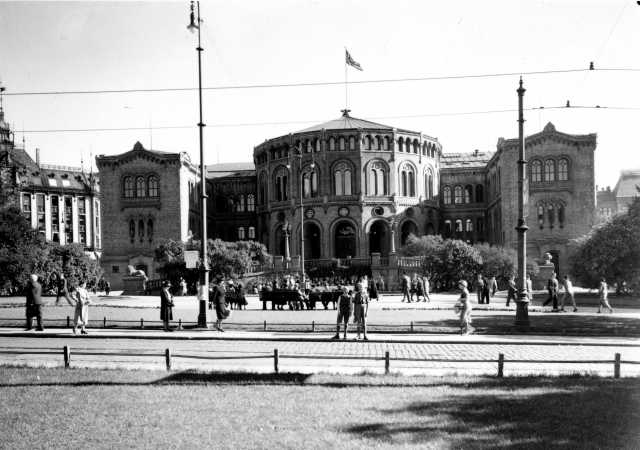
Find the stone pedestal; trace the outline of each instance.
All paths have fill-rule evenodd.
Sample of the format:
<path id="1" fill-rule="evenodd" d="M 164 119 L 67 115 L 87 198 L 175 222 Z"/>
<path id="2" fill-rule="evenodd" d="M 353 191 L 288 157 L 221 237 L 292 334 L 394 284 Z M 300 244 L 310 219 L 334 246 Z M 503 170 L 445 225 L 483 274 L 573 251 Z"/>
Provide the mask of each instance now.
<path id="1" fill-rule="evenodd" d="M 123 282 L 123 291 L 122 295 L 144 295 L 146 287 L 146 279 L 141 276 L 125 276 L 122 278 Z"/>
<path id="2" fill-rule="evenodd" d="M 293 271 L 300 271 L 301 269 L 301 259 L 299 255 L 295 255 L 297 256 L 292 256 L 289 265 L 289 269 Z"/>
<path id="3" fill-rule="evenodd" d="M 539 272 L 536 276 L 532 278 L 532 285 L 534 290 L 546 289 L 548 280 L 555 271 L 555 267 L 553 263 L 544 264 L 539 264 Z"/>
<path id="4" fill-rule="evenodd" d="M 283 268 L 283 264 L 284 260 L 283 256 L 279 255 L 273 257 L 274 268 L 276 271 L 284 269 Z"/>

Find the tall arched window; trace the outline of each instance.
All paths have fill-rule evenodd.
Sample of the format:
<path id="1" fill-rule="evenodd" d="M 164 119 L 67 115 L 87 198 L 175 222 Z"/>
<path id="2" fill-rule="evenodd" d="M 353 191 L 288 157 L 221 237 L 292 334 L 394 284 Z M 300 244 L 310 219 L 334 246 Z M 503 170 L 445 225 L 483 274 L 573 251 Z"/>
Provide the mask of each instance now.
<path id="1" fill-rule="evenodd" d="M 133 243 L 135 239 L 136 229 L 136 225 L 134 220 L 132 218 L 129 222 L 129 230 L 130 242 Z"/>
<path id="2" fill-rule="evenodd" d="M 303 198 L 316 197 L 318 194 L 318 174 L 316 170 L 309 167 L 306 167 L 304 172 L 302 176 L 303 192 Z"/>
<path id="3" fill-rule="evenodd" d="M 531 178 L 532 182 L 541 182 L 542 180 L 542 165 L 541 161 L 537 160 L 532 161 L 531 170 Z"/>
<path id="4" fill-rule="evenodd" d="M 356 141 L 354 136 L 350 136 L 349 139 L 349 150 L 354 151 L 356 148 Z"/>
<path id="5" fill-rule="evenodd" d="M 321 151 L 320 144 L 320 140 L 315 138 L 314 143 L 315 152 L 319 152 Z"/>
<path id="6" fill-rule="evenodd" d="M 124 183 L 123 181 L 124 187 L 124 195 L 126 198 L 130 198 L 134 197 L 134 182 L 132 177 L 129 176 L 124 178 Z"/>
<path id="7" fill-rule="evenodd" d="M 382 140 L 380 136 L 374 136 L 376 137 L 372 138 L 372 149 L 375 150 L 380 150 L 382 147 Z"/>
<path id="8" fill-rule="evenodd" d="M 153 241 L 154 227 L 154 223 L 153 219 L 149 218 L 147 222 L 147 233 L 148 241 L 151 243 Z"/>
<path id="9" fill-rule="evenodd" d="M 248 230 L 248 238 L 253 240 L 254 238 L 255 240 L 255 227 L 249 227 Z"/>
<path id="10" fill-rule="evenodd" d="M 559 227 L 562 228 L 564 227 L 565 217 L 565 209 L 563 205 L 561 204 L 559 204 L 557 210 L 558 208 L 558 219 Z"/>
<path id="11" fill-rule="evenodd" d="M 390 140 L 388 136 L 385 136 L 383 139 L 383 143 L 382 150 L 389 150 L 390 146 Z"/>
<path id="12" fill-rule="evenodd" d="M 408 153 L 412 152 L 411 151 L 411 141 L 410 139 L 406 139 L 405 144 L 405 151 Z"/>
<path id="13" fill-rule="evenodd" d="M 139 241 L 142 243 L 144 239 L 144 237 L 145 225 L 144 220 L 140 219 L 138 222 L 138 231 Z"/>
<path id="14" fill-rule="evenodd" d="M 266 172 L 265 174 L 264 172 L 260 174 L 259 183 L 258 196 L 258 200 L 260 204 L 266 204 L 267 190 L 267 184 L 266 177 L 267 179 Z"/>
<path id="15" fill-rule="evenodd" d="M 288 199 L 288 171 L 284 167 L 280 167 L 276 172 L 274 179 L 275 183 L 275 194 L 274 196 L 276 201 L 284 201 Z"/>
<path id="16" fill-rule="evenodd" d="M 342 195 L 352 195 L 352 187 L 351 172 L 350 167 L 347 163 L 343 162 L 335 166 L 334 171 L 334 187 L 335 195 L 339 196 Z"/>
<path id="17" fill-rule="evenodd" d="M 243 212 L 246 210 L 245 198 L 244 195 L 240 195 L 238 199 L 238 211 Z"/>
<path id="18" fill-rule="evenodd" d="M 464 203 L 472 203 L 473 197 L 473 188 L 471 185 L 467 185 L 464 189 Z"/>
<path id="19" fill-rule="evenodd" d="M 558 165 L 558 180 L 561 181 L 567 181 L 568 179 L 568 160 L 564 158 L 563 158 L 559 160 Z"/>
<path id="20" fill-rule="evenodd" d="M 445 220 L 444 223 L 444 231 L 445 237 L 447 237 L 451 236 L 452 232 L 452 224 L 451 220 Z"/>
<path id="21" fill-rule="evenodd" d="M 341 151 L 345 151 L 346 149 L 345 142 L 345 138 L 343 137 L 339 137 L 338 143 L 339 145 L 339 150 Z"/>
<path id="22" fill-rule="evenodd" d="M 457 204 L 462 204 L 463 200 L 462 186 L 455 186 L 454 191 L 454 203 Z"/>
<path id="23" fill-rule="evenodd" d="M 146 185 L 144 177 L 141 176 L 136 178 L 136 197 L 146 197 Z"/>
<path id="24" fill-rule="evenodd" d="M 245 231 L 244 227 L 239 227 L 238 230 L 238 239 L 240 240 L 244 240 L 245 238 Z"/>
<path id="25" fill-rule="evenodd" d="M 364 143 L 364 149 L 367 150 L 371 150 L 372 145 L 371 144 L 371 139 L 369 135 L 365 135 L 363 139 Z"/>
<path id="26" fill-rule="evenodd" d="M 413 143 L 413 153 L 418 154 L 419 152 L 419 142 L 418 140 L 414 140 Z"/>
<path id="27" fill-rule="evenodd" d="M 554 206 L 550 204 L 550 205 L 547 206 L 547 214 L 550 228 L 553 228 L 555 219 L 555 213 Z"/>
<path id="28" fill-rule="evenodd" d="M 537 213 L 538 223 L 541 230 L 544 226 L 544 206 L 542 205 L 538 205 L 537 209 Z"/>
<path id="29" fill-rule="evenodd" d="M 555 164 L 554 160 L 549 159 L 545 161 L 544 166 L 544 180 L 550 182 L 555 181 Z"/>
<path id="30" fill-rule="evenodd" d="M 471 219 L 466 219 L 465 224 L 465 230 L 468 234 L 469 233 L 473 232 L 473 223 Z"/>
<path id="31" fill-rule="evenodd" d="M 401 166 L 400 171 L 400 179 L 401 183 L 399 187 L 401 197 L 402 196 L 415 197 L 415 172 L 413 168 L 414 167 L 406 163 Z"/>
<path id="32" fill-rule="evenodd" d="M 251 212 L 255 211 L 255 195 L 253 194 L 249 194 L 247 197 L 247 211 Z"/>
<path id="33" fill-rule="evenodd" d="M 482 218 L 478 218 L 476 222 L 476 229 L 479 235 L 483 233 L 484 224 Z"/>
<path id="34" fill-rule="evenodd" d="M 446 204 L 451 204 L 451 189 L 449 186 L 445 186 L 443 189 L 443 203 Z"/>
<path id="35" fill-rule="evenodd" d="M 334 137 L 330 137 L 328 141 L 329 151 L 335 151 L 336 149 L 336 141 Z"/>
<path id="36" fill-rule="evenodd" d="M 425 174 L 425 198 L 428 199 L 432 199 L 434 190 L 433 183 L 433 172 L 429 168 Z"/>
<path id="37" fill-rule="evenodd" d="M 367 175 L 368 175 L 368 190 L 367 194 L 371 196 L 377 196 L 388 195 L 388 184 L 387 180 L 388 174 L 388 170 L 385 164 L 380 161 L 375 161 L 370 163 Z"/>
<path id="38" fill-rule="evenodd" d="M 455 232 L 458 236 L 462 234 L 463 230 L 463 223 L 461 219 L 456 219 L 455 222 Z"/>
<path id="39" fill-rule="evenodd" d="M 398 150 L 399 152 L 403 152 L 404 150 L 404 140 L 401 136 L 398 140 Z"/>
<path id="40" fill-rule="evenodd" d="M 159 195 L 158 178 L 153 175 L 148 178 L 148 193 L 149 197 L 158 197 Z"/>
<path id="41" fill-rule="evenodd" d="M 481 185 L 476 185 L 475 192 L 476 202 L 483 202 L 483 186 Z"/>

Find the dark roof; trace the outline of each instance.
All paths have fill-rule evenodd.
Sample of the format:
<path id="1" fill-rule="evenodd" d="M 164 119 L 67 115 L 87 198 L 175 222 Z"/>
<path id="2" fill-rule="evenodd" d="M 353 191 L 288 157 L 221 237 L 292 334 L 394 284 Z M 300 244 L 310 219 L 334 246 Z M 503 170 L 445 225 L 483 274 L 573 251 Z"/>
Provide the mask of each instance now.
<path id="1" fill-rule="evenodd" d="M 228 177 L 255 176 L 255 167 L 253 162 L 235 162 L 233 163 L 221 163 L 209 165 L 206 166 L 207 176 L 210 179 L 215 178 Z"/>
<path id="2" fill-rule="evenodd" d="M 632 197 L 639 196 L 640 194 L 637 189 L 640 185 L 640 168 L 635 170 L 623 170 L 614 190 L 616 197 Z"/>
<path id="3" fill-rule="evenodd" d="M 305 129 L 301 130 L 295 133 L 302 133 L 326 130 L 360 129 L 382 129 L 391 131 L 394 127 L 370 121 L 349 116 L 348 114 L 343 114 L 342 116 L 336 119 L 321 123 Z"/>
<path id="4" fill-rule="evenodd" d="M 477 152 L 465 153 L 442 153 L 440 161 L 441 167 L 443 169 L 458 168 L 484 168 L 493 156 L 495 152 L 483 152 L 475 151 Z"/>

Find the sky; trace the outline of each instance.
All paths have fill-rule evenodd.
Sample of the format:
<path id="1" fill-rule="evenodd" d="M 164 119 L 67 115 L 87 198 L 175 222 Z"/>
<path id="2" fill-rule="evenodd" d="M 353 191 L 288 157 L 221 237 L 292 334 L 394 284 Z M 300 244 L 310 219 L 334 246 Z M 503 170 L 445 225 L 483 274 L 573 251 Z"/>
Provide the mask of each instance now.
<path id="1" fill-rule="evenodd" d="M 206 89 L 203 93 L 205 163 L 251 161 L 254 147 L 263 141 L 339 117 L 345 106 L 345 47 L 364 70 L 348 69 L 348 81 L 357 81 L 507 73 L 512 75 L 496 77 L 348 84 L 348 106 L 353 116 L 421 132 L 439 138 L 445 152 L 495 151 L 498 137 L 517 138 L 517 90 L 519 75 L 524 73 L 525 107 L 546 107 L 525 113 L 525 134 L 537 133 L 550 121 L 559 131 L 576 134 L 597 133 L 596 184 L 614 186 L 621 169 L 640 168 L 637 126 L 640 122 L 640 5 L 630 0 L 469 1 L 377 0 L 209 0 L 201 2 L 203 87 L 236 87 L 229 89 Z M 90 94 L 24 95 L 35 92 L 198 87 L 196 36 L 187 32 L 189 2 L 1 2 L 0 7 L 0 80 L 5 88 L 4 113 L 31 155 L 39 147 L 43 163 L 89 167 L 91 155 L 124 153 L 138 141 L 159 151 L 187 151 L 198 163 L 198 91 Z M 597 69 L 625 68 L 636 71 L 588 71 L 533 75 L 528 72 L 587 69 L 592 60 Z M 245 86 L 337 81 L 337 85 L 249 88 Z M 107 128 L 140 128 L 136 130 L 96 131 Z M 565 105 L 568 99 L 573 108 L 548 109 Z M 607 108 L 574 108 L 599 105 Z"/>

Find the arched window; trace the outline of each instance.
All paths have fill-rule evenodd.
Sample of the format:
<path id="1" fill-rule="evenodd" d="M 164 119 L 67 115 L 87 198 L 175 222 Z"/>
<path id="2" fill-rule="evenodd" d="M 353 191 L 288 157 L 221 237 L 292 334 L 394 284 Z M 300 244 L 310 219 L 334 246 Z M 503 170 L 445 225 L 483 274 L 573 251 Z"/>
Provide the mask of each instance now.
<path id="1" fill-rule="evenodd" d="M 364 142 L 364 150 L 371 150 L 371 139 L 369 135 L 365 135 L 363 140 Z"/>
<path id="2" fill-rule="evenodd" d="M 248 238 L 253 240 L 254 238 L 255 240 L 255 227 L 249 227 L 248 230 Z"/>
<path id="3" fill-rule="evenodd" d="M 135 221 L 132 218 L 129 222 L 129 230 L 130 242 L 133 243 L 135 239 L 136 229 Z"/>
<path id="4" fill-rule="evenodd" d="M 345 145 L 345 139 L 344 137 L 340 137 L 338 141 L 339 146 L 339 150 L 341 151 L 345 151 L 346 150 Z"/>
<path id="5" fill-rule="evenodd" d="M 552 205 L 548 205 L 547 208 L 547 214 L 550 228 L 553 228 L 555 219 L 555 213 L 554 206 Z"/>
<path id="6" fill-rule="evenodd" d="M 154 223 L 153 219 L 149 218 L 147 222 L 147 236 L 150 243 L 153 241 L 154 227 Z"/>
<path id="7" fill-rule="evenodd" d="M 469 233 L 473 232 L 473 223 L 471 219 L 466 219 L 465 224 L 465 230 L 468 234 Z"/>
<path id="8" fill-rule="evenodd" d="M 240 195 L 237 201 L 238 208 L 236 209 L 240 212 L 244 212 L 246 208 L 245 201 L 245 197 L 242 195 Z"/>
<path id="9" fill-rule="evenodd" d="M 451 189 L 449 186 L 445 186 L 443 189 L 443 203 L 446 204 L 451 204 Z"/>
<path id="10" fill-rule="evenodd" d="M 158 179 L 156 176 L 153 175 L 148 178 L 148 193 L 149 197 L 154 197 L 154 198 L 159 196 Z"/>
<path id="11" fill-rule="evenodd" d="M 542 180 L 542 165 L 541 161 L 537 160 L 532 161 L 531 170 L 531 178 L 532 182 L 541 182 Z"/>
<path id="12" fill-rule="evenodd" d="M 451 220 L 445 220 L 444 223 L 444 231 L 445 237 L 447 237 L 451 236 L 452 232 L 452 224 Z"/>
<path id="13" fill-rule="evenodd" d="M 375 150 L 380 150 L 382 146 L 382 141 L 380 137 L 381 136 L 374 136 L 376 137 L 372 138 L 372 149 Z"/>
<path id="14" fill-rule="evenodd" d="M 245 238 L 245 231 L 244 227 L 239 227 L 238 230 L 238 239 L 240 240 L 244 240 Z"/>
<path id="15" fill-rule="evenodd" d="M 419 152 L 419 142 L 418 140 L 414 140 L 413 143 L 413 153 L 418 154 Z"/>
<path id="16" fill-rule="evenodd" d="M 284 167 L 280 167 L 276 172 L 275 179 L 275 201 L 284 201 L 288 199 L 288 171 Z"/>
<path id="17" fill-rule="evenodd" d="M 255 195 L 253 194 L 249 194 L 247 197 L 247 211 L 251 212 L 255 211 Z"/>
<path id="18" fill-rule="evenodd" d="M 555 181 L 555 164 L 554 160 L 549 159 L 545 161 L 544 166 L 544 177 L 545 181 L 550 182 Z"/>
<path id="19" fill-rule="evenodd" d="M 304 198 L 315 197 L 318 195 L 318 174 L 316 168 L 312 169 L 308 165 L 304 170 L 302 177 L 303 195 Z"/>
<path id="20" fill-rule="evenodd" d="M 390 146 L 390 140 L 388 136 L 385 136 L 383 139 L 383 145 L 382 150 L 389 150 Z"/>
<path id="21" fill-rule="evenodd" d="M 411 151 L 411 141 L 410 139 L 406 139 L 405 144 L 405 151 L 408 153 L 412 152 Z"/>
<path id="22" fill-rule="evenodd" d="M 455 222 L 455 232 L 457 235 L 461 235 L 463 231 L 463 223 L 461 219 L 456 219 Z"/>
<path id="23" fill-rule="evenodd" d="M 464 203 L 472 203 L 473 199 L 473 188 L 471 185 L 467 185 L 464 189 Z"/>
<path id="24" fill-rule="evenodd" d="M 352 189 L 351 170 L 349 165 L 345 162 L 341 162 L 335 166 L 334 171 L 334 189 L 335 195 L 339 196 L 344 195 L 352 195 Z"/>
<path id="25" fill-rule="evenodd" d="M 428 147 L 427 142 L 424 142 L 422 148 L 422 155 L 426 156 L 427 155 L 427 151 Z"/>
<path id="26" fill-rule="evenodd" d="M 568 179 L 568 160 L 564 158 L 563 158 L 559 160 L 558 165 L 558 180 L 561 181 L 567 181 Z"/>
<path id="27" fill-rule="evenodd" d="M 557 209 L 558 209 L 558 214 L 557 212 L 558 218 L 559 227 L 562 228 L 564 227 L 565 217 L 565 210 L 564 206 L 560 204 Z"/>
<path id="28" fill-rule="evenodd" d="M 124 183 L 123 181 L 124 189 L 124 195 L 126 198 L 130 198 L 134 197 L 134 182 L 132 177 L 129 176 L 124 178 Z"/>
<path id="29" fill-rule="evenodd" d="M 144 177 L 141 177 L 141 176 L 136 178 L 136 197 L 146 197 L 146 185 Z"/>
<path id="30" fill-rule="evenodd" d="M 401 166 L 400 171 L 400 195 L 402 196 L 415 197 L 415 172 L 413 168 L 414 167 L 406 163 Z"/>
<path id="31" fill-rule="evenodd" d="M 266 178 L 267 180 L 266 172 L 265 174 L 264 172 L 260 174 L 259 185 L 258 196 L 258 200 L 260 204 L 266 204 L 267 192 L 267 183 Z"/>
<path id="32" fill-rule="evenodd" d="M 428 199 L 432 199 L 433 197 L 434 190 L 433 181 L 433 172 L 429 168 L 425 174 L 425 198 Z"/>
<path id="33" fill-rule="evenodd" d="M 354 136 L 350 136 L 349 139 L 349 150 L 352 151 L 356 150 L 356 141 Z"/>
<path id="34" fill-rule="evenodd" d="M 144 220 L 140 219 L 138 222 L 138 234 L 140 242 L 142 243 L 144 239 L 144 235 L 145 225 Z"/>
<path id="35" fill-rule="evenodd" d="M 375 161 L 370 163 L 367 175 L 368 175 L 368 190 L 367 194 L 371 196 L 377 196 L 388 195 L 388 184 L 387 180 L 388 174 L 388 170 L 385 164 L 380 161 Z"/>
<path id="36" fill-rule="evenodd" d="M 403 152 L 404 150 L 404 140 L 401 136 L 398 140 L 398 150 L 399 152 Z"/>
<path id="37" fill-rule="evenodd" d="M 476 185 L 475 191 L 476 197 L 476 202 L 483 202 L 483 186 L 481 185 Z"/>
<path id="38" fill-rule="evenodd" d="M 544 209 L 543 205 L 538 205 L 537 209 L 537 213 L 538 223 L 541 230 L 544 226 Z"/>
<path id="39" fill-rule="evenodd" d="M 457 204 L 462 204 L 463 200 L 462 187 L 460 186 L 455 186 L 454 191 L 454 203 Z"/>
<path id="40" fill-rule="evenodd" d="M 320 152 L 321 150 L 320 145 L 320 141 L 319 139 L 315 139 L 314 142 L 315 152 Z"/>
<path id="41" fill-rule="evenodd" d="M 336 142 L 334 137 L 330 137 L 328 141 L 329 147 L 329 151 L 335 151 L 336 149 Z"/>

